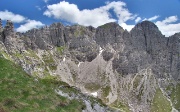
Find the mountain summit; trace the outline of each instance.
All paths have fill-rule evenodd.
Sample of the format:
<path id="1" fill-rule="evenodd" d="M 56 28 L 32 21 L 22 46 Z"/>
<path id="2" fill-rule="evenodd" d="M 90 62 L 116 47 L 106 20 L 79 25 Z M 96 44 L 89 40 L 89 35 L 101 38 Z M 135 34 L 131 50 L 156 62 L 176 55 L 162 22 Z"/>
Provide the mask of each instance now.
<path id="1" fill-rule="evenodd" d="M 180 111 L 180 99 L 179 95 L 180 91 L 180 44 L 180 36 L 178 33 L 170 37 L 166 37 L 162 35 L 157 26 L 153 22 L 145 21 L 138 23 L 129 33 L 116 23 L 108 23 L 97 28 L 81 26 L 80 25 L 66 26 L 60 23 L 53 23 L 52 25 L 37 29 L 33 29 L 25 33 L 18 33 L 14 31 L 12 22 L 8 21 L 4 29 L 0 22 L 0 53 L 7 59 L 21 66 L 27 74 L 33 77 L 43 78 L 49 76 L 56 76 L 60 80 L 65 82 L 72 86 L 79 88 L 81 92 L 90 95 L 94 95 L 99 98 L 105 103 L 111 107 L 127 112 L 131 111 L 136 112 L 153 112 L 160 111 L 165 112 L 176 111 Z"/>

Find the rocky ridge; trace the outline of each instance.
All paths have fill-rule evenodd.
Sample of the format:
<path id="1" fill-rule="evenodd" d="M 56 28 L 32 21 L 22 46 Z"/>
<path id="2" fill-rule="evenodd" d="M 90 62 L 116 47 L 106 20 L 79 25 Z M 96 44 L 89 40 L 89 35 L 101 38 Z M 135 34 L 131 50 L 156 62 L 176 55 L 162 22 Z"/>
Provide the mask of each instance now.
<path id="1" fill-rule="evenodd" d="M 178 33 L 170 37 L 165 37 L 154 23 L 147 21 L 139 22 L 129 33 L 116 23 L 108 23 L 97 28 L 80 26 L 81 25 L 65 26 L 60 23 L 53 23 L 52 25 L 37 29 L 33 29 L 23 34 L 15 32 L 12 22 L 8 21 L 6 25 L 3 29 L 1 22 L 0 25 L 0 51 L 4 57 L 22 66 L 27 73 L 33 76 L 42 78 L 48 75 L 57 76 L 63 81 L 71 85 L 80 88 L 81 91 L 88 94 L 97 93 L 97 97 L 103 100 L 103 102 L 112 107 L 118 108 L 125 111 L 131 111 L 136 112 L 140 111 L 144 112 L 157 111 L 164 105 L 169 106 L 170 110 L 180 111 L 179 102 L 180 100 L 178 95 L 180 88 L 179 80 L 180 80 L 180 39 L 180 34 Z M 165 103 L 154 98 L 158 95 L 160 95 L 168 102 L 166 104 L 162 104 Z M 157 101 L 159 106 L 159 107 L 154 106 Z M 163 111 L 169 111 L 168 109 Z"/>

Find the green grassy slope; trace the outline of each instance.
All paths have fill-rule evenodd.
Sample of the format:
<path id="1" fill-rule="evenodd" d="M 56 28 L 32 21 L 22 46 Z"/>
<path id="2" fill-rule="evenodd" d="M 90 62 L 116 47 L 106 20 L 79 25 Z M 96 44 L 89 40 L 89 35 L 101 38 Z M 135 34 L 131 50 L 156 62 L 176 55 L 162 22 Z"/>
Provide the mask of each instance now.
<path id="1" fill-rule="evenodd" d="M 85 108 L 84 104 L 80 101 L 76 100 L 70 100 L 64 97 L 60 96 L 55 93 L 55 89 L 64 83 L 57 81 L 52 78 L 38 79 L 38 81 L 37 81 L 32 77 L 28 76 L 22 69 L 21 67 L 16 65 L 10 61 L 7 60 L 0 56 L 0 111 L 9 112 L 57 112 L 78 112 L 82 110 L 82 108 Z"/>
<path id="2" fill-rule="evenodd" d="M 174 87 L 173 88 L 171 95 L 171 99 L 175 108 L 179 111 L 180 111 L 180 84 L 178 84 Z"/>
<path id="3" fill-rule="evenodd" d="M 153 100 L 151 107 L 151 112 L 171 112 L 172 108 L 169 101 L 163 96 L 163 94 L 159 88 L 158 90 L 157 88 L 156 93 Z"/>

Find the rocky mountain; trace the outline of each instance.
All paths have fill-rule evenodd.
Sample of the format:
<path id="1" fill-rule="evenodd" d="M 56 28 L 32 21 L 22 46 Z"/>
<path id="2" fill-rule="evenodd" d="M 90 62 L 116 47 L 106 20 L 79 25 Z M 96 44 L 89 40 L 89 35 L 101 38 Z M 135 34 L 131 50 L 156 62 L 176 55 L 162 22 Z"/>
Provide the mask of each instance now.
<path id="1" fill-rule="evenodd" d="M 21 67 L 6 59 L 1 55 L 0 56 L 0 89 L 0 112 L 40 112 L 44 111 L 49 112 L 49 111 L 56 112 L 97 112 L 106 112 L 104 111 L 112 112 L 117 111 L 115 112 L 119 112 L 114 109 L 111 109 L 102 103 L 101 100 L 92 97 L 81 93 L 80 90 L 75 87 L 71 87 L 66 83 L 63 82 L 59 80 L 54 76 L 47 76 L 41 79 L 40 79 L 36 77 L 32 77 L 25 73 L 21 68 Z"/>
<path id="2" fill-rule="evenodd" d="M 97 28 L 91 27 L 93 26 L 86 27 L 78 25 L 66 26 L 60 23 L 53 23 L 52 25 L 37 29 L 33 29 L 25 33 L 19 33 L 14 31 L 13 23 L 8 20 L 4 28 L 0 21 L 0 52 L 5 58 L 20 65 L 26 73 L 33 77 L 43 78 L 49 76 L 55 76 L 60 80 L 65 82 L 72 86 L 79 88 L 81 92 L 90 95 L 95 95 L 109 106 L 126 112 L 169 112 L 171 111 L 176 112 L 180 111 L 180 64 L 180 32 L 170 37 L 165 37 L 154 23 L 147 21 L 139 22 L 129 33 L 116 23 L 108 23 Z"/>

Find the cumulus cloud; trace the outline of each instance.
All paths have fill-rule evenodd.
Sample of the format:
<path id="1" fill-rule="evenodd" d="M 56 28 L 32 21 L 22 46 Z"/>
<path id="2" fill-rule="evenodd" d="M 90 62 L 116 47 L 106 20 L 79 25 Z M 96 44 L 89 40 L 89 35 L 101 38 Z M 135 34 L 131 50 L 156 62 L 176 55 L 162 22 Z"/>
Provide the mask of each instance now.
<path id="1" fill-rule="evenodd" d="M 137 23 L 142 20 L 141 17 L 138 17 L 135 19 L 135 23 Z"/>
<path id="2" fill-rule="evenodd" d="M 3 20 L 10 20 L 15 23 L 21 23 L 25 21 L 27 19 L 23 16 L 18 14 L 13 14 L 15 13 L 10 12 L 7 10 L 3 11 L 0 11 L 0 18 Z"/>
<path id="3" fill-rule="evenodd" d="M 166 36 L 170 36 L 178 32 L 180 32 L 180 23 L 174 23 L 177 22 L 178 18 L 177 16 L 171 16 L 169 17 L 168 17 L 161 21 L 158 21 L 155 23 L 159 28 L 163 35 L 164 34 Z"/>
<path id="4" fill-rule="evenodd" d="M 164 19 L 162 22 L 164 24 L 172 23 L 177 21 L 178 19 L 178 17 L 176 16 L 171 16 L 169 17 Z"/>
<path id="5" fill-rule="evenodd" d="M 111 22 L 117 22 L 120 24 L 124 23 L 129 20 L 133 20 L 136 16 L 129 12 L 127 8 L 125 3 L 120 1 L 116 2 L 106 2 L 106 5 L 98 8 L 92 9 L 91 10 L 89 9 L 80 10 L 75 4 L 69 4 L 71 3 L 64 1 L 58 2 L 60 3 L 49 5 L 48 4 L 47 9 L 44 13 L 44 15 L 58 19 L 65 20 L 72 23 L 78 23 L 78 24 L 87 26 L 91 25 L 95 27 L 97 27 L 106 23 Z M 113 10 L 118 20 L 114 19 L 110 13 L 109 10 Z"/>
<path id="6" fill-rule="evenodd" d="M 21 32 L 25 32 L 29 30 L 34 28 L 38 28 L 44 26 L 44 24 L 39 21 L 33 20 L 29 20 L 31 19 L 26 18 L 23 16 L 18 14 L 14 14 L 14 13 L 7 10 L 3 11 L 0 11 L 0 18 L 5 21 L 8 20 L 10 20 L 14 23 L 19 23 L 23 25 L 20 25 L 20 27 L 16 29 L 16 31 Z"/>
<path id="7" fill-rule="evenodd" d="M 121 24 L 129 20 L 131 20 L 136 19 L 134 18 L 138 15 L 134 15 L 131 13 L 129 11 L 126 7 L 126 3 L 120 1 L 116 2 L 111 2 L 105 6 L 104 6 L 108 12 L 110 9 L 114 9 L 113 10 L 116 15 L 118 19 L 118 23 Z"/>
<path id="8" fill-rule="evenodd" d="M 27 22 L 25 24 L 21 25 L 20 26 L 20 27 L 16 29 L 16 31 L 21 32 L 25 32 L 29 30 L 34 28 L 38 28 L 44 26 L 44 24 L 39 21 L 33 20 L 27 20 Z"/>

